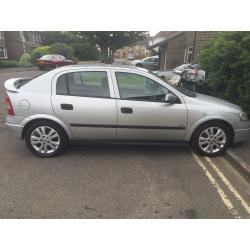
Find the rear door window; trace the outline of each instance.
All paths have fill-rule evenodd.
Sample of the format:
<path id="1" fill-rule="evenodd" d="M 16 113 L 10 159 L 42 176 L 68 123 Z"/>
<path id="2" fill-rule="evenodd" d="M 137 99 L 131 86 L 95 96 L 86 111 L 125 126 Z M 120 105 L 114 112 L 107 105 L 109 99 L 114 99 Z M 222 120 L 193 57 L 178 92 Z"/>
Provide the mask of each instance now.
<path id="1" fill-rule="evenodd" d="M 107 74 L 107 72 L 103 71 L 82 71 L 78 72 L 74 72 L 65 74 L 60 76 L 57 81 L 56 88 L 56 94 L 59 95 L 66 95 L 77 96 L 90 97 L 105 98 L 109 98 L 110 96 L 109 85 Z"/>

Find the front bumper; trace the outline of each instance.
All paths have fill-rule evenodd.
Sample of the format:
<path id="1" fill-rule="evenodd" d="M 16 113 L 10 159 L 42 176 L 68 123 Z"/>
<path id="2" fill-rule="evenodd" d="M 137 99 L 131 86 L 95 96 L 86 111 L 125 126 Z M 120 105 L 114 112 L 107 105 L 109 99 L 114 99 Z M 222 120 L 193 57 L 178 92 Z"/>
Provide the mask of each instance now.
<path id="1" fill-rule="evenodd" d="M 250 121 L 245 121 L 247 122 L 241 122 L 241 123 L 239 127 L 234 129 L 234 141 L 235 143 L 240 142 L 242 142 L 248 139 L 250 132 Z"/>

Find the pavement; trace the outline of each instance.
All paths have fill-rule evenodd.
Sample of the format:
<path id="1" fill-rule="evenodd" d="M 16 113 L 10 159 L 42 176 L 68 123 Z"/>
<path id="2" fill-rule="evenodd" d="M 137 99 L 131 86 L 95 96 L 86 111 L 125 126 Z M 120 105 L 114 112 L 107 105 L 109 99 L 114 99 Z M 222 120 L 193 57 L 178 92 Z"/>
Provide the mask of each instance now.
<path id="1" fill-rule="evenodd" d="M 3 85 L 4 81 L 13 77 L 36 76 L 44 72 L 35 69 L 31 70 L 18 72 L 13 70 L 0 70 L 0 208 L 0 218 L 137 218 L 174 218 L 178 219 L 193 218 L 250 218 L 250 183 L 232 164 L 225 156 L 213 158 L 201 157 L 194 154 L 189 147 L 181 145 L 156 146 L 114 145 L 91 144 L 73 145 L 62 155 L 56 158 L 42 159 L 35 156 L 27 149 L 23 141 L 13 137 L 4 125 L 6 113 L 4 101 L 5 93 Z"/>

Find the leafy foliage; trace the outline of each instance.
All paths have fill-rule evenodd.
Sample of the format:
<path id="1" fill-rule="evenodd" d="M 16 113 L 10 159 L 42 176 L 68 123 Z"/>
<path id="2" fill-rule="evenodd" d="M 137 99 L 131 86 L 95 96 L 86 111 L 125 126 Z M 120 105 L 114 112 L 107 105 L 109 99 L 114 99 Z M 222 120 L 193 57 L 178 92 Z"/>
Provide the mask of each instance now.
<path id="1" fill-rule="evenodd" d="M 40 58 L 44 55 L 49 54 L 50 46 L 41 46 L 37 48 L 32 51 L 31 56 L 31 63 L 34 64 L 37 58 L 38 59 Z"/>
<path id="2" fill-rule="evenodd" d="M 80 61 L 93 60 L 99 60 L 100 58 L 100 51 L 94 46 L 88 42 L 78 42 L 76 43 L 72 43 L 71 45 L 73 48 L 74 57 L 78 58 Z"/>
<path id="3" fill-rule="evenodd" d="M 199 58 L 199 62 L 206 71 L 208 78 L 208 84 L 210 88 L 210 93 L 214 95 L 231 101 L 239 105 L 250 115 L 250 32 L 220 32 L 215 38 L 211 40 L 201 52 Z"/>
<path id="4" fill-rule="evenodd" d="M 18 64 L 20 67 L 24 67 L 27 68 L 32 66 L 31 61 L 31 57 L 28 53 L 24 53 L 21 57 L 18 63 Z"/>
<path id="5" fill-rule="evenodd" d="M 132 45 L 136 42 L 141 40 L 145 38 L 147 34 L 147 32 L 139 31 L 97 31 L 95 32 L 75 32 L 78 39 L 82 39 L 86 40 L 87 39 L 90 43 L 98 45 L 100 49 L 105 63 L 112 63 L 114 57 L 114 53 L 116 49 L 122 48 L 125 46 Z"/>
<path id="6" fill-rule="evenodd" d="M 56 43 L 52 44 L 49 48 L 49 54 L 57 54 L 62 55 L 68 59 L 73 59 L 73 48 L 70 46 L 66 44 L 62 43 Z"/>
<path id="7" fill-rule="evenodd" d="M 79 41 L 77 40 L 79 39 L 75 36 L 74 32 L 70 32 L 54 31 L 48 31 L 46 32 L 42 32 L 42 44 L 45 45 L 50 45 L 56 43 L 63 43 L 68 44 Z"/>
<path id="8" fill-rule="evenodd" d="M 0 60 L 0 68 L 9 68 L 18 67 L 18 62 L 14 60 Z"/>
<path id="9" fill-rule="evenodd" d="M 96 45 L 88 41 L 88 38 L 85 36 L 80 36 L 79 37 L 78 32 L 69 32 L 53 31 L 49 31 L 47 32 L 43 32 L 42 36 L 43 38 L 43 42 L 41 42 L 45 45 L 52 45 L 57 44 L 57 45 L 62 43 L 72 47 L 73 49 L 73 53 L 74 59 L 75 61 L 80 60 L 84 61 L 85 60 L 95 60 L 100 59 L 100 53 Z M 73 59 L 71 54 L 69 58 Z M 53 47 L 52 50 L 54 51 Z"/>

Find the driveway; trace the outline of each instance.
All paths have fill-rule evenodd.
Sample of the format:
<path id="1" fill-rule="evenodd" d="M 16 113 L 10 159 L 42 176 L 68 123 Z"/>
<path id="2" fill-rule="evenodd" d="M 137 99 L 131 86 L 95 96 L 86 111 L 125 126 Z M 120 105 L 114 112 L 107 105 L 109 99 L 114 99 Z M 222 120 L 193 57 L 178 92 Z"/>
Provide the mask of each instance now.
<path id="1" fill-rule="evenodd" d="M 0 208 L 0 218 L 240 218 L 248 218 L 250 214 L 248 204 L 250 204 L 250 186 L 248 181 L 235 170 L 225 157 L 209 158 L 199 157 L 193 154 L 187 146 L 180 145 L 158 146 L 110 145 L 73 145 L 62 155 L 56 158 L 46 159 L 37 158 L 28 151 L 23 141 L 12 137 L 11 133 L 6 129 L 4 122 L 6 113 L 4 101 L 5 93 L 3 85 L 5 80 L 12 77 L 36 76 L 44 72 L 36 70 L 19 72 L 1 70 L 0 75 Z M 235 189 L 241 197 L 235 194 Z"/>

